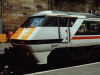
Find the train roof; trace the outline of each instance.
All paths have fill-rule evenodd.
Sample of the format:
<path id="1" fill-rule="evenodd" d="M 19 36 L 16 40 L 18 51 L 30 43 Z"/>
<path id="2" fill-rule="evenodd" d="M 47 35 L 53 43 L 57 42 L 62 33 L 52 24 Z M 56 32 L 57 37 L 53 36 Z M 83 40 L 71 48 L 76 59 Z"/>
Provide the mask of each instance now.
<path id="1" fill-rule="evenodd" d="M 76 17 L 79 16 L 87 17 L 94 18 L 100 18 L 100 15 L 90 14 L 92 13 L 86 13 L 74 12 L 61 11 L 43 11 L 38 13 L 37 13 L 31 16 L 31 17 L 34 16 L 40 16 L 51 15 L 55 16 L 60 15 L 67 16 L 71 16 L 72 15 Z"/>

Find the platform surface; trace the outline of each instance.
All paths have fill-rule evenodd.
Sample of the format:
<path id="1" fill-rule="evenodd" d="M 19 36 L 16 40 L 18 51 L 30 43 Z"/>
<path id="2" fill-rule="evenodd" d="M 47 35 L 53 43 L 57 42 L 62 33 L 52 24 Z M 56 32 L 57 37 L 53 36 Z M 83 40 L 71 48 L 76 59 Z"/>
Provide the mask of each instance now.
<path id="1" fill-rule="evenodd" d="M 24 74 L 27 75 L 100 75 L 100 62 L 95 62 L 97 63 L 85 64 L 87 65 L 82 65 L 71 67 L 58 69 L 46 71 L 34 73 L 28 74 Z"/>
<path id="2" fill-rule="evenodd" d="M 4 54 L 4 49 L 7 48 L 11 47 L 13 46 L 9 43 L 0 43 L 0 54 Z"/>

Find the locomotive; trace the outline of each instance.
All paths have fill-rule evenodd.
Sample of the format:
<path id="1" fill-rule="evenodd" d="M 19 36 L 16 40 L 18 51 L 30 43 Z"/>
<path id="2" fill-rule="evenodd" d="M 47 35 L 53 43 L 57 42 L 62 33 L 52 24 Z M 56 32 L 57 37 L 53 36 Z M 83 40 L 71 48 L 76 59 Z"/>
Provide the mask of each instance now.
<path id="1" fill-rule="evenodd" d="M 59 11 L 44 11 L 40 12 L 30 16 L 22 25 L 13 35 L 11 38 L 11 43 L 13 47 L 13 48 L 17 48 L 17 50 L 30 51 L 33 56 L 36 60 L 35 64 L 41 64 L 52 63 L 56 62 L 56 63 L 62 60 L 63 61 L 67 61 L 67 59 L 63 59 L 63 58 L 68 56 L 74 60 L 78 60 L 85 59 L 89 58 L 93 53 L 93 48 L 98 48 L 100 44 L 100 16 L 94 15 L 96 14 L 84 13 L 75 12 Z"/>

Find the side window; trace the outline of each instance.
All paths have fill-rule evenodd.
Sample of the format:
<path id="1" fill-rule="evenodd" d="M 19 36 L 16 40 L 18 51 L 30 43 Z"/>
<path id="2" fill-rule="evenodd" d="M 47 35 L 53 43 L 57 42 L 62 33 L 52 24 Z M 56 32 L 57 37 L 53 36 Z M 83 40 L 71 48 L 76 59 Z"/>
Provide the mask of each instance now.
<path id="1" fill-rule="evenodd" d="M 68 27 L 68 20 L 69 22 L 69 27 L 72 27 L 74 24 L 77 18 L 70 18 L 64 17 L 59 19 L 60 23 L 60 26 L 63 27 Z"/>
<path id="2" fill-rule="evenodd" d="M 59 20 L 60 27 L 67 27 L 68 21 L 68 19 L 66 18 L 60 17 Z"/>
<path id="3" fill-rule="evenodd" d="M 57 17 L 59 18 L 55 17 L 49 17 L 45 22 L 43 25 L 44 26 L 50 26 L 48 27 L 53 26 L 59 27 L 58 26 L 58 20 L 56 19 L 60 19 L 59 20 L 60 27 L 68 27 L 68 19 L 69 21 L 69 27 L 72 27 L 74 24 L 77 18 L 73 18 L 63 17 Z"/>
<path id="4" fill-rule="evenodd" d="M 77 18 L 69 18 L 69 25 L 71 28 L 74 24 Z"/>
<path id="5" fill-rule="evenodd" d="M 100 34 L 100 21 L 94 21 L 94 24 L 92 26 L 93 30 L 92 28 L 92 32 L 96 35 Z"/>
<path id="6" fill-rule="evenodd" d="M 46 27 L 50 26 L 48 27 L 53 26 L 58 26 L 58 22 L 56 17 L 49 17 L 47 21 L 45 22 L 43 26 L 48 26 Z"/>
<path id="7" fill-rule="evenodd" d="M 84 21 L 79 28 L 75 35 L 99 35 L 100 33 L 99 34 L 100 28 L 100 21 Z"/>
<path id="8" fill-rule="evenodd" d="M 85 33 L 86 28 L 86 24 L 87 23 L 83 22 L 78 30 L 75 35 L 81 35 Z"/>

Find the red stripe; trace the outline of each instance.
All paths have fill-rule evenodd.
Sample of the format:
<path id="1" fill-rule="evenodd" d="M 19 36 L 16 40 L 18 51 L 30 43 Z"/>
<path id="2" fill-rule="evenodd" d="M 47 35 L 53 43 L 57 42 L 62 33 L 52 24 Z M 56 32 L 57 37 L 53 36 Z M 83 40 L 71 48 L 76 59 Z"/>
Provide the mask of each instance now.
<path id="1" fill-rule="evenodd" d="M 81 39 L 100 39 L 100 36 L 89 36 L 85 37 L 72 37 L 71 41 L 72 40 L 76 40 Z"/>

